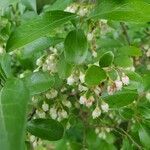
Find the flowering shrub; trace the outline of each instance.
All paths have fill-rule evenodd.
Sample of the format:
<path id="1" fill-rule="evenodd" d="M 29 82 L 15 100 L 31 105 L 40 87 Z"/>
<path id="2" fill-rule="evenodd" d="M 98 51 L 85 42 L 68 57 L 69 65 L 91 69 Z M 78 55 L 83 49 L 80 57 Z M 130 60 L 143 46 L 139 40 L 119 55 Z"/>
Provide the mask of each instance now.
<path id="1" fill-rule="evenodd" d="M 78 150 L 82 149 L 93 150 L 97 149 L 108 150 L 146 150 L 150 149 L 150 48 L 150 4 L 148 0 L 123 0 L 125 1 L 113 0 L 82 1 L 64 0 L 40 0 L 0 0 L 0 88 L 1 92 L 0 97 L 0 149 L 5 150 L 25 150 L 23 149 L 46 150 L 54 149 L 59 150 Z"/>

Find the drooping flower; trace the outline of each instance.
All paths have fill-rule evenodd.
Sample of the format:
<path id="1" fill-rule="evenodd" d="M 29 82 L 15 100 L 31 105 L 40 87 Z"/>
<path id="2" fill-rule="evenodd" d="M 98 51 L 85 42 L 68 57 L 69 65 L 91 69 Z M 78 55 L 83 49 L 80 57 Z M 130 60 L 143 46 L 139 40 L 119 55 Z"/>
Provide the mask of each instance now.
<path id="1" fill-rule="evenodd" d="M 118 91 L 120 91 L 122 89 L 122 85 L 123 87 L 122 81 L 118 80 L 115 81 L 116 89 Z"/>
<path id="2" fill-rule="evenodd" d="M 108 112 L 109 110 L 109 105 L 106 103 L 104 101 L 101 105 L 101 109 L 105 112 Z"/>
<path id="3" fill-rule="evenodd" d="M 99 107 L 97 106 L 92 113 L 92 115 L 93 119 L 94 119 L 100 116 L 101 115 L 101 111 Z"/>
<path id="4" fill-rule="evenodd" d="M 129 83 L 129 77 L 128 76 L 123 74 L 122 79 L 121 77 L 122 82 L 124 85 L 128 85 Z"/>
<path id="5" fill-rule="evenodd" d="M 49 105 L 47 103 L 43 103 L 42 108 L 44 112 L 45 110 L 45 112 L 49 110 Z"/>

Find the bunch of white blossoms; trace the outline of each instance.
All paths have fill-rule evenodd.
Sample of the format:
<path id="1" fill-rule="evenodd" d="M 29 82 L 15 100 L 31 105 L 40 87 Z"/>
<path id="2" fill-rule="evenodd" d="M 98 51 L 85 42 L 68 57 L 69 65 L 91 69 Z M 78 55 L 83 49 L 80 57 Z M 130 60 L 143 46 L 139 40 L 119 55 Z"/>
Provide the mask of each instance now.
<path id="1" fill-rule="evenodd" d="M 123 73 L 120 81 L 120 78 L 119 80 L 120 77 L 116 80 L 110 85 L 107 87 L 107 91 L 109 95 L 113 95 L 114 93 L 114 92 L 122 90 L 123 85 L 127 85 L 131 82 L 129 82 L 129 77 Z"/>
<path id="2" fill-rule="evenodd" d="M 107 133 L 109 133 L 111 130 L 111 128 L 107 127 L 96 127 L 95 130 L 96 135 L 97 134 L 99 138 L 104 139 L 106 139 Z"/>
<path id="3" fill-rule="evenodd" d="M 64 119 L 68 118 L 68 113 L 63 109 L 57 109 L 57 108 L 53 106 L 54 107 L 50 108 L 50 115 L 52 119 L 57 119 L 58 121 L 62 121 Z"/>
<path id="4" fill-rule="evenodd" d="M 87 107 L 91 107 L 93 103 L 95 100 L 93 96 L 88 97 L 88 98 L 84 95 L 82 95 L 79 100 L 79 103 L 86 106 Z"/>
<path id="5" fill-rule="evenodd" d="M 78 86 L 80 81 L 81 84 L 85 82 L 85 74 L 84 73 L 80 71 L 81 72 L 75 71 L 67 78 L 67 83 L 68 85 L 72 85 L 77 84 Z"/>
<path id="6" fill-rule="evenodd" d="M 46 59 L 42 66 L 42 70 L 44 71 L 48 71 L 53 72 L 51 73 L 57 72 L 57 55 L 55 54 L 50 54 Z"/>
<path id="7" fill-rule="evenodd" d="M 92 113 L 92 117 L 93 117 L 93 119 L 95 119 L 98 118 L 101 115 L 101 112 L 104 112 L 105 113 L 109 111 L 109 105 L 107 103 L 103 102 L 101 103 L 101 110 L 98 105 L 96 107 Z M 101 111 L 102 110 L 102 111 Z"/>

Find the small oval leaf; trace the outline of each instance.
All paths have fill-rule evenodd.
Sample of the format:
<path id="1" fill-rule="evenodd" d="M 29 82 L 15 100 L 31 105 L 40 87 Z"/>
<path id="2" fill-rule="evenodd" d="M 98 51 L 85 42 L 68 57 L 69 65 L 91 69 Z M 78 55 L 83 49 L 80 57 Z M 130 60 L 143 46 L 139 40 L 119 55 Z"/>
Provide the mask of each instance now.
<path id="1" fill-rule="evenodd" d="M 99 63 L 100 66 L 103 67 L 107 67 L 111 65 L 114 59 L 114 54 L 110 51 L 109 51 L 105 53 L 101 56 Z"/>
<path id="2" fill-rule="evenodd" d="M 105 80 L 107 76 L 105 71 L 101 68 L 97 66 L 94 65 L 89 68 L 88 69 L 86 72 L 85 79 L 86 84 L 90 86 L 92 86 L 100 84 L 100 82 L 104 81 Z"/>
<path id="3" fill-rule="evenodd" d="M 36 136 L 43 139 L 51 141 L 55 141 L 61 139 L 63 135 L 64 131 L 64 129 L 62 125 L 62 124 L 55 120 L 51 119 L 35 119 L 33 120 L 29 122 L 28 121 L 27 127 L 27 131 Z"/>
<path id="4" fill-rule="evenodd" d="M 108 95 L 101 97 L 107 102 L 111 108 L 117 108 L 129 105 L 130 104 L 136 99 L 138 94 L 137 95 L 137 91 L 127 90 L 121 90 L 123 91 L 119 91 L 115 93 L 112 95 Z"/>

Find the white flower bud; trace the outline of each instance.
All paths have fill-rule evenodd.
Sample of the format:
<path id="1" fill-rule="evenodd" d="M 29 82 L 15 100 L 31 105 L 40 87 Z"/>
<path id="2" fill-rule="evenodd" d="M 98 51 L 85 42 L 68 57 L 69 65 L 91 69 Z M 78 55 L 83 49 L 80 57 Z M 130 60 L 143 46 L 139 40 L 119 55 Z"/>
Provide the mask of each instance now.
<path id="1" fill-rule="evenodd" d="M 45 118 L 45 112 L 42 112 L 37 110 L 36 113 L 39 117 L 40 118 Z"/>
<path id="2" fill-rule="evenodd" d="M 42 63 L 42 58 L 40 58 L 36 60 L 36 65 L 38 66 L 42 66 L 43 62 Z"/>
<path id="3" fill-rule="evenodd" d="M 61 102 L 63 103 L 63 105 L 69 108 L 71 108 L 72 105 L 70 101 L 66 100 Z"/>
<path id="4" fill-rule="evenodd" d="M 87 107 L 91 107 L 93 103 L 95 100 L 93 96 L 90 96 L 86 102 L 85 104 Z"/>
<path id="5" fill-rule="evenodd" d="M 85 74 L 81 72 L 80 73 L 80 74 L 79 78 L 82 84 L 83 83 L 85 82 Z"/>
<path id="6" fill-rule="evenodd" d="M 101 92 L 101 88 L 98 86 L 97 85 L 94 89 L 94 93 L 98 96 L 99 96 Z"/>
<path id="7" fill-rule="evenodd" d="M 74 4 L 73 6 L 69 6 L 64 10 L 67 12 L 75 13 L 77 9 L 77 8 Z"/>
<path id="8" fill-rule="evenodd" d="M 24 73 L 23 73 L 19 75 L 20 78 L 24 78 L 25 77 Z"/>
<path id="9" fill-rule="evenodd" d="M 94 33 L 89 32 L 87 35 L 87 39 L 88 41 L 92 41 L 93 37 L 94 37 L 93 34 Z"/>
<path id="10" fill-rule="evenodd" d="M 37 145 L 37 141 L 34 141 L 33 143 L 33 147 L 36 147 Z"/>
<path id="11" fill-rule="evenodd" d="M 102 132 L 98 134 L 98 137 L 104 139 L 106 139 L 106 135 L 105 132 Z"/>
<path id="12" fill-rule="evenodd" d="M 57 97 L 58 93 L 59 92 L 54 89 L 51 89 L 50 92 L 46 93 L 46 98 L 48 99 L 52 99 Z"/>
<path id="13" fill-rule="evenodd" d="M 129 77 L 125 75 L 123 75 L 121 79 L 123 84 L 126 85 L 130 84 L 129 83 Z"/>
<path id="14" fill-rule="evenodd" d="M 64 110 L 62 110 L 61 113 L 62 118 L 68 118 L 68 115 L 66 111 Z"/>
<path id="15" fill-rule="evenodd" d="M 115 83 L 117 91 L 121 90 L 123 85 L 122 86 L 122 81 L 118 80 L 116 80 Z"/>
<path id="16" fill-rule="evenodd" d="M 78 15 L 83 16 L 81 17 L 85 16 L 88 10 L 85 8 L 80 8 L 79 13 L 78 11 Z"/>
<path id="17" fill-rule="evenodd" d="M 88 88 L 80 84 L 78 85 L 78 89 L 81 93 L 83 91 L 87 91 L 88 89 Z"/>
<path id="18" fill-rule="evenodd" d="M 71 76 L 67 78 L 67 84 L 69 85 L 73 85 L 75 81 L 74 77 L 71 75 Z"/>
<path id="19" fill-rule="evenodd" d="M 42 105 L 43 112 L 44 110 L 45 112 L 49 110 L 49 105 L 45 103 Z"/>
<path id="20" fill-rule="evenodd" d="M 30 137 L 30 141 L 33 143 L 36 139 L 36 137 L 32 135 Z"/>
<path id="21" fill-rule="evenodd" d="M 79 100 L 80 105 L 81 104 L 85 104 L 87 100 L 88 99 L 84 96 L 81 96 Z"/>
<path id="22" fill-rule="evenodd" d="M 50 107 L 50 115 L 52 119 L 56 119 L 57 117 L 57 112 L 56 108 L 52 107 L 51 109 Z"/>
<path id="23" fill-rule="evenodd" d="M 101 108 L 104 112 L 108 112 L 109 110 L 109 105 L 107 103 L 103 102 L 101 106 Z"/>
<path id="24" fill-rule="evenodd" d="M 116 90 L 117 89 L 112 86 L 108 86 L 107 89 L 108 95 L 113 95 Z"/>
<path id="25" fill-rule="evenodd" d="M 96 51 L 92 51 L 92 55 L 95 59 L 97 56 L 97 52 Z M 97 65 L 99 66 L 99 62 Z"/>
<path id="26" fill-rule="evenodd" d="M 97 106 L 92 113 L 92 115 L 93 119 L 94 119 L 100 116 L 101 115 L 101 111 L 98 106 Z"/>

